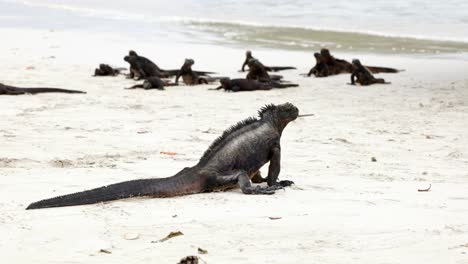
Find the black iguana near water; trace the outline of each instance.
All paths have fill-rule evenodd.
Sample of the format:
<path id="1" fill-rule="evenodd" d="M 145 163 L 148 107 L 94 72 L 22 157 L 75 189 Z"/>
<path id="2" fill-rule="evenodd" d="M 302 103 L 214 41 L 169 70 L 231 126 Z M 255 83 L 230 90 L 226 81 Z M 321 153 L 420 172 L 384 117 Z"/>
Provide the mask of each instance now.
<path id="1" fill-rule="evenodd" d="M 185 168 L 173 176 L 166 178 L 152 178 L 127 181 L 85 191 L 35 202 L 29 205 L 26 209 L 33 209 L 79 205 L 90 204 L 133 197 L 145 196 L 163 198 L 198 193 L 223 190 L 239 187 L 244 194 L 272 194 L 278 189 L 291 185 L 293 181 L 278 181 L 280 170 L 281 151 L 280 140 L 283 131 L 287 124 L 298 117 L 299 111 L 297 107 L 290 103 L 286 103 L 278 105 L 271 104 L 259 109 L 259 118 L 250 117 L 225 130 L 223 134 L 212 143 L 195 166 Z M 269 161 L 269 169 L 267 178 L 259 178 L 259 169 Z M 252 177 L 256 178 L 255 182 L 267 182 L 268 186 L 264 187 L 250 185 Z"/>

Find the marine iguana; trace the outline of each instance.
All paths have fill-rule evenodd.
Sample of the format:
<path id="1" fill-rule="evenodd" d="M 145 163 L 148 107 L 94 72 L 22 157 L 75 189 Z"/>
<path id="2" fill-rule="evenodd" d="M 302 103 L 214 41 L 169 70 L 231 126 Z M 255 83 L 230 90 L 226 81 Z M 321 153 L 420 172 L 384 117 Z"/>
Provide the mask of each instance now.
<path id="1" fill-rule="evenodd" d="M 352 62 L 355 69 L 354 70 L 351 75 L 351 85 L 355 85 L 355 83 L 358 83 L 363 86 L 372 84 L 377 83 L 385 84 L 386 83 L 384 79 L 380 78 L 375 78 L 367 67 L 363 66 L 359 60 L 357 59 L 353 59 Z"/>
<path id="2" fill-rule="evenodd" d="M 139 80 L 154 76 L 162 78 L 165 77 L 169 77 L 169 74 L 165 73 L 153 62 L 145 57 L 138 55 L 134 50 L 130 50 L 128 55 L 124 57 L 124 60 L 130 64 L 129 72 L 129 78 L 135 79 Z"/>
<path id="3" fill-rule="evenodd" d="M 119 74 L 120 74 L 121 70 L 125 70 L 122 68 L 114 68 L 107 64 L 100 64 L 98 68 L 95 69 L 94 76 L 115 76 Z"/>
<path id="4" fill-rule="evenodd" d="M 130 70 L 129 78 L 134 79 L 134 78 L 138 79 L 144 79 L 148 77 L 152 77 L 154 76 L 162 78 L 168 78 L 174 76 L 178 74 L 180 70 L 179 69 L 165 70 L 160 68 L 153 62 L 145 57 L 139 55 L 134 51 L 130 49 L 128 56 L 124 56 L 124 60 L 130 64 L 129 72 Z M 194 73 L 201 75 L 214 74 L 214 72 L 200 71 L 194 71 Z"/>
<path id="5" fill-rule="evenodd" d="M 142 84 L 138 84 L 128 88 L 124 88 L 127 89 L 131 89 L 142 88 L 146 90 L 152 89 L 165 90 L 164 87 L 167 86 L 173 86 L 177 85 L 175 83 L 171 83 L 168 81 L 162 80 L 158 77 L 150 77 L 146 79 L 145 80 Z"/>
<path id="6" fill-rule="evenodd" d="M 264 66 L 267 71 L 273 71 L 273 72 L 285 70 L 296 69 L 295 67 L 289 66 Z M 248 61 L 251 59 L 256 59 L 252 56 L 252 52 L 249 50 L 247 51 L 246 52 L 246 57 L 244 62 L 241 68 L 241 71 L 244 72 L 245 70 L 245 66 L 248 66 Z"/>
<path id="7" fill-rule="evenodd" d="M 335 75 L 343 73 L 352 73 L 354 69 L 354 66 L 346 60 L 338 59 L 331 55 L 330 51 L 324 47 L 320 52 L 323 62 L 327 63 L 329 75 Z M 365 66 L 373 73 L 397 73 L 400 71 L 392 68 L 373 66 Z"/>
<path id="8" fill-rule="evenodd" d="M 328 66 L 325 62 L 321 54 L 319 53 L 314 53 L 314 57 L 316 58 L 316 64 L 313 68 L 312 67 L 307 75 L 309 78 L 312 74 L 317 77 L 325 77 L 329 75 L 329 71 Z"/>
<path id="9" fill-rule="evenodd" d="M 183 82 L 187 85 L 207 84 L 214 81 L 218 80 L 220 78 L 215 78 L 207 75 L 205 74 L 210 72 L 200 72 L 194 71 L 193 72 L 192 67 L 195 63 L 193 59 L 185 59 L 184 63 L 178 72 L 177 72 L 175 80 L 175 83 L 177 86 L 179 78 L 182 77 Z"/>
<path id="10" fill-rule="evenodd" d="M 75 93 L 86 94 L 86 92 L 81 91 L 64 89 L 58 88 L 49 88 L 45 87 L 31 88 L 24 88 L 6 85 L 0 83 L 0 95 L 19 95 L 28 94 L 49 93 Z"/>
<path id="11" fill-rule="evenodd" d="M 259 60 L 253 58 L 248 60 L 249 71 L 246 77 L 246 79 L 252 80 L 256 80 L 262 82 L 269 82 L 272 80 L 278 81 L 282 79 L 284 77 L 280 75 L 269 75 L 265 67 Z"/>
<path id="12" fill-rule="evenodd" d="M 221 136 L 215 140 L 205 152 L 197 164 L 192 167 L 186 167 L 172 177 L 164 178 L 154 178 L 126 181 L 94 189 L 35 202 L 29 205 L 26 209 L 33 209 L 90 204 L 133 197 L 140 197 L 145 196 L 161 198 L 206 192 L 227 190 L 238 186 L 244 194 L 257 194 L 268 195 L 273 194 L 276 190 L 294 184 L 289 180 L 277 181 L 280 172 L 281 150 L 280 141 L 282 133 L 287 124 L 299 117 L 299 109 L 290 102 L 278 105 L 267 105 L 259 110 L 259 118 L 250 117 L 225 130 Z M 269 161 L 269 168 L 266 180 L 268 186 L 251 186 L 251 177 L 257 177 L 259 169 Z"/>
<path id="13" fill-rule="evenodd" d="M 269 90 L 275 88 L 279 88 L 298 87 L 298 84 L 280 83 L 275 81 L 265 82 L 259 82 L 255 80 L 243 79 L 238 79 L 222 78 L 220 81 L 221 85 L 214 90 L 224 89 L 226 91 L 238 92 L 241 91 Z"/>

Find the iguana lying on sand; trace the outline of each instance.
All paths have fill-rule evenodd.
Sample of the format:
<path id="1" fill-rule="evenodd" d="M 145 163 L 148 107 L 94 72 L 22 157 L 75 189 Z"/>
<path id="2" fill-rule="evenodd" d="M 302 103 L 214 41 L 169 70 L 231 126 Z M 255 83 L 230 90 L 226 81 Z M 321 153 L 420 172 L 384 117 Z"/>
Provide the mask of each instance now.
<path id="1" fill-rule="evenodd" d="M 245 91 L 268 90 L 276 88 L 281 88 L 298 87 L 298 84 L 286 83 L 281 83 L 276 81 L 264 82 L 260 82 L 255 80 L 243 79 L 238 79 L 222 78 L 220 81 L 221 85 L 214 90 L 224 89 L 226 91 L 230 91 L 234 92 Z"/>
<path id="2" fill-rule="evenodd" d="M 136 80 L 144 79 L 150 77 L 168 78 L 174 76 L 178 74 L 180 70 L 178 69 L 174 69 L 168 70 L 162 69 L 155 64 L 154 62 L 147 58 L 139 55 L 134 51 L 130 50 L 128 55 L 124 57 L 124 60 L 128 62 L 130 66 L 129 70 L 130 72 L 128 77 L 132 79 L 138 79 Z M 213 74 L 215 72 L 197 71 L 192 71 L 196 74 L 203 75 L 209 74 Z"/>
<path id="3" fill-rule="evenodd" d="M 158 77 L 153 76 L 153 77 L 146 78 L 142 84 L 133 85 L 132 87 L 126 88 L 124 89 L 134 89 L 141 88 L 146 90 L 155 89 L 161 90 L 165 90 L 164 87 L 167 86 L 175 86 L 176 84 L 166 80 L 163 80 Z"/>
<path id="4" fill-rule="evenodd" d="M 265 66 L 265 68 L 267 71 L 271 71 L 275 72 L 278 71 L 295 69 L 297 68 L 290 66 Z M 241 68 L 241 71 L 244 72 L 245 70 L 245 66 L 248 66 L 248 63 L 250 59 L 255 59 L 253 56 L 251 51 L 247 49 L 246 53 L 246 57 L 244 62 Z"/>
<path id="5" fill-rule="evenodd" d="M 115 76 L 119 74 L 122 70 L 126 70 L 123 68 L 114 68 L 107 64 L 99 64 L 99 67 L 95 69 L 94 76 Z"/>
<path id="6" fill-rule="evenodd" d="M 44 87 L 32 88 L 24 88 L 6 85 L 0 83 L 0 95 L 19 95 L 28 94 L 49 93 L 76 93 L 85 94 L 86 92 L 74 90 L 70 90 L 58 88 L 48 88 Z"/>
<path id="7" fill-rule="evenodd" d="M 322 48 L 319 57 L 316 52 L 314 55 L 316 59 L 316 64 L 309 72 L 308 76 L 313 74 L 317 77 L 325 77 L 345 73 L 352 73 L 355 68 L 353 64 L 345 60 L 339 59 L 332 56 L 329 50 L 325 48 Z M 401 71 L 393 68 L 374 66 L 365 66 L 373 73 L 397 73 Z M 317 69 L 321 69 L 318 72 Z M 326 67 L 325 69 L 324 64 Z"/>
<path id="8" fill-rule="evenodd" d="M 143 196 L 154 197 L 170 197 L 198 193 L 223 190 L 239 187 L 244 194 L 273 194 L 277 189 L 292 185 L 293 181 L 278 181 L 280 170 L 281 151 L 280 142 L 282 133 L 287 124 L 298 117 L 299 109 L 290 103 L 277 105 L 267 105 L 259 110 L 259 118 L 248 118 L 225 130 L 223 134 L 212 143 L 195 166 L 185 168 L 173 176 L 166 178 L 153 178 L 128 181 L 114 184 L 94 189 L 35 202 L 29 205 L 26 209 L 33 209 L 90 204 L 126 198 Z M 258 177 L 259 169 L 269 161 L 269 169 L 267 178 L 260 181 L 267 181 L 268 187 L 251 186 L 251 177 Z"/>

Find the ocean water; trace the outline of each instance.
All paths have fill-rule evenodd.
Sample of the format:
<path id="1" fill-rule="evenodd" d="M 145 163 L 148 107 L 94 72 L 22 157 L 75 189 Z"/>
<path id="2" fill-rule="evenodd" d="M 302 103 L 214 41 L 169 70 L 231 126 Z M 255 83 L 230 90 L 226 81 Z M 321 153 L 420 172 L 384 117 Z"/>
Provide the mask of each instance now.
<path id="1" fill-rule="evenodd" d="M 446 54 L 463 57 L 468 53 L 468 0 L 431 1 L 427 0 L 358 0 L 352 1 L 342 0 L 326 1 L 308 0 L 263 0 L 259 1 L 233 0 L 179 0 L 175 1 L 141 0 L 115 0 L 111 1 L 83 0 L 30 0 L 26 1 L 8 0 L 0 0 L 0 27 L 24 27 L 40 29 L 71 30 L 117 33 L 123 36 L 149 41 L 226 45 L 245 48 L 266 48 L 296 50 L 317 50 L 323 47 L 354 52 L 427 55 Z"/>

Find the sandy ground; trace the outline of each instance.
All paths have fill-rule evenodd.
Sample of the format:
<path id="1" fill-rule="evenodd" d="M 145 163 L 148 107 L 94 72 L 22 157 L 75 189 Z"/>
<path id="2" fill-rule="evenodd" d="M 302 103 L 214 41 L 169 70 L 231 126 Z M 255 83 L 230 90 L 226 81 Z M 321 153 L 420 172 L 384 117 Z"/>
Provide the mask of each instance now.
<path id="1" fill-rule="evenodd" d="M 45 32 L 2 29 L 1 82 L 21 86 L 54 86 L 86 90 L 86 95 L 50 94 L 0 97 L 0 254 L 7 263 L 175 263 L 186 255 L 198 255 L 208 263 L 468 263 L 468 135 L 468 62 L 443 59 L 360 56 L 363 63 L 404 68 L 402 73 L 381 75 L 393 84 L 362 87 L 347 86 L 349 75 L 344 75 L 323 79 L 299 77 L 311 66 L 312 54 L 264 50 L 253 53 L 267 64 L 295 64 L 300 70 L 284 72 L 285 79 L 300 83 L 301 88 L 245 93 L 229 93 L 206 90 L 215 86 L 170 87 L 165 91 L 123 90 L 134 83 L 122 77 L 92 78 L 91 73 L 98 62 L 106 62 L 126 66 L 121 59 L 130 47 L 167 68 L 178 68 L 186 56 L 196 59 L 196 69 L 217 71 L 222 75 L 236 77 L 243 58 L 243 50 L 199 45 L 154 45 L 133 40 L 124 41 L 112 36 L 96 36 L 62 32 Z M 280 178 L 295 181 L 295 186 L 270 196 L 247 196 L 236 190 L 220 193 L 208 193 L 168 199 L 131 199 L 95 205 L 28 211 L 23 209 L 33 201 L 130 179 L 171 176 L 184 167 L 194 165 L 210 143 L 228 127 L 240 120 L 253 115 L 265 103 L 282 103 L 293 102 L 304 113 L 314 113 L 314 117 L 298 119 L 285 129 L 282 139 L 282 169 Z M 174 231 L 181 231 L 184 235 L 162 242 L 154 242 Z M 427 188 L 430 183 L 433 188 L 428 192 L 418 192 L 417 188 Z M 199 247 L 209 252 L 203 255 L 196 253 Z M 176 152 L 175 156 L 163 155 L 163 151 Z"/>

